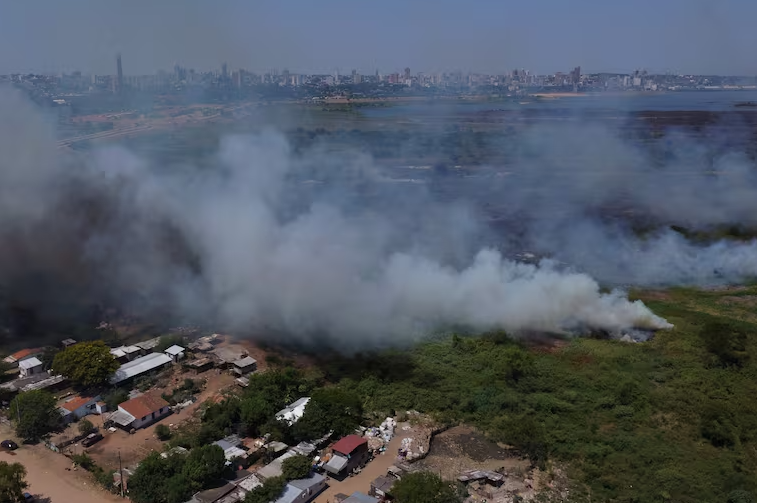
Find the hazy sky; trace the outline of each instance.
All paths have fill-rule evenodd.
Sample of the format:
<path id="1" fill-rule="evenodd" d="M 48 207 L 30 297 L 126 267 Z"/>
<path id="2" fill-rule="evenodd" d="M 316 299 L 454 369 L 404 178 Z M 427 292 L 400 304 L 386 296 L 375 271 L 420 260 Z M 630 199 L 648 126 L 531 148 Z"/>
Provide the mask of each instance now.
<path id="1" fill-rule="evenodd" d="M 218 0 L 214 1 L 176 0 L 5 0 L 0 7 L 0 73 L 27 71 L 57 72 L 78 69 L 86 72 L 115 73 L 114 53 L 121 51 L 125 74 L 151 73 L 176 63 L 200 69 L 217 68 L 226 60 L 231 68 L 242 67 L 258 71 L 288 68 L 291 72 L 348 71 L 354 68 L 365 73 L 398 71 L 408 66 L 415 71 L 462 70 L 500 72 L 522 67 L 542 73 L 567 70 L 579 64 L 586 71 L 631 71 L 637 67 L 657 71 L 757 75 L 757 27 L 757 0 L 378 0 Z"/>

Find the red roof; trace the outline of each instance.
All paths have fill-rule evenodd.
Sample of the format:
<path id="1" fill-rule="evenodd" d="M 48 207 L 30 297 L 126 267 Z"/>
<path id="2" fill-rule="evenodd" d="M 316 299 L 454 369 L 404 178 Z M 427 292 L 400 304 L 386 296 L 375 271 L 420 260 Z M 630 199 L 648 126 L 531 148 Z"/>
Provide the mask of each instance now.
<path id="1" fill-rule="evenodd" d="M 170 406 L 162 397 L 149 395 L 142 395 L 127 401 L 118 406 L 127 412 L 137 419 L 140 419 L 160 410 L 161 408 Z"/>
<path id="2" fill-rule="evenodd" d="M 345 455 L 349 455 L 362 445 L 367 443 L 367 439 L 364 438 L 357 435 L 349 435 L 342 438 L 337 442 L 333 445 L 332 449 L 335 451 Z"/>
<path id="3" fill-rule="evenodd" d="M 92 401 L 93 399 L 89 397 L 77 397 L 61 405 L 61 407 L 71 412 L 72 412 L 84 405 Z"/>
<path id="4" fill-rule="evenodd" d="M 11 357 L 17 360 L 21 360 L 21 359 L 31 355 L 40 354 L 41 350 L 36 348 L 34 349 L 24 349 L 17 352 L 11 355 Z"/>

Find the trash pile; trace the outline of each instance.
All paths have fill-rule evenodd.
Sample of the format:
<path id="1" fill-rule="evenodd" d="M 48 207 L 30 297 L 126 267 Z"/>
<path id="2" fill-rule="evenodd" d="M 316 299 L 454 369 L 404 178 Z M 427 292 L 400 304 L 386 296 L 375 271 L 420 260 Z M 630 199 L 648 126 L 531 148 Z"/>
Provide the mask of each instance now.
<path id="1" fill-rule="evenodd" d="M 368 440 L 369 449 L 376 451 L 385 452 L 386 446 L 393 437 L 397 423 L 393 418 L 389 417 L 383 421 L 379 427 L 366 428 L 364 435 Z"/>

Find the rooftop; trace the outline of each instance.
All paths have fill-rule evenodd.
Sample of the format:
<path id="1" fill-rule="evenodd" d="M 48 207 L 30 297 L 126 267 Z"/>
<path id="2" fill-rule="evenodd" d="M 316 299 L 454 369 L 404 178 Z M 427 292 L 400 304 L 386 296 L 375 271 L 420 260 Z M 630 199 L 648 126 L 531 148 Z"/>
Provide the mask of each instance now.
<path id="1" fill-rule="evenodd" d="M 178 345 L 172 345 L 171 347 L 167 348 L 164 352 L 172 356 L 178 355 L 179 354 L 185 351 L 185 348 L 182 347 Z"/>
<path id="2" fill-rule="evenodd" d="M 38 354 L 42 352 L 42 350 L 38 348 L 26 348 L 28 349 L 23 349 L 11 355 L 6 359 L 11 359 L 14 361 L 18 361 L 31 355 Z"/>
<path id="3" fill-rule="evenodd" d="M 19 363 L 19 368 L 27 370 L 34 367 L 41 366 L 44 364 L 36 357 L 32 357 L 27 359 L 23 360 Z"/>
<path id="4" fill-rule="evenodd" d="M 351 496 L 346 499 L 341 502 L 343 503 L 377 503 L 380 501 L 375 498 L 360 492 L 355 491 Z"/>
<path id="5" fill-rule="evenodd" d="M 127 401 L 119 405 L 119 407 L 136 418 L 142 418 L 160 410 L 162 408 L 170 406 L 162 397 L 146 394 Z"/>
<path id="6" fill-rule="evenodd" d="M 94 400 L 92 397 L 76 397 L 68 401 L 61 405 L 61 407 L 71 412 L 72 412 Z"/>
<path id="7" fill-rule="evenodd" d="M 151 353 L 147 355 L 136 359 L 121 366 L 110 379 L 110 384 L 116 384 L 164 365 L 172 362 L 172 358 L 163 353 Z"/>
<path id="8" fill-rule="evenodd" d="M 332 449 L 337 452 L 347 455 L 351 454 L 354 451 L 363 444 L 367 444 L 367 440 L 364 438 L 357 435 L 349 435 L 342 438 L 337 442 L 333 445 Z"/>
<path id="9" fill-rule="evenodd" d="M 245 357 L 248 355 L 246 350 L 240 346 L 236 345 L 230 345 L 228 346 L 215 348 L 212 352 L 215 356 L 221 360 L 226 363 L 232 363 Z"/>
<path id="10" fill-rule="evenodd" d="M 256 360 L 251 357 L 247 356 L 239 360 L 234 361 L 233 364 L 238 367 L 243 368 L 256 364 Z"/>

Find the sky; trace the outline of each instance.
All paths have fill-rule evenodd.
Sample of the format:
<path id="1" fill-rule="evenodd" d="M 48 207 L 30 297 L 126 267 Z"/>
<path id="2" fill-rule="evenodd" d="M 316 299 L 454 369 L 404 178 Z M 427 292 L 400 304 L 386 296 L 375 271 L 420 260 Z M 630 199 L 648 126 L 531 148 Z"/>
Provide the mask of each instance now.
<path id="1" fill-rule="evenodd" d="M 377 1 L 355 0 L 65 0 L 5 1 L 0 9 L 0 73 L 77 71 L 115 74 L 115 54 L 121 52 L 125 75 L 152 73 L 178 65 L 204 70 L 217 69 L 225 60 L 231 69 L 242 68 L 254 71 L 289 70 L 296 73 L 339 72 L 389 73 L 410 67 L 413 73 L 457 70 L 499 73 L 522 67 L 539 73 L 566 71 L 580 65 L 584 72 L 629 72 L 639 68 L 655 72 L 757 75 L 757 60 L 752 53 L 757 44 L 757 0 L 385 0 Z"/>

